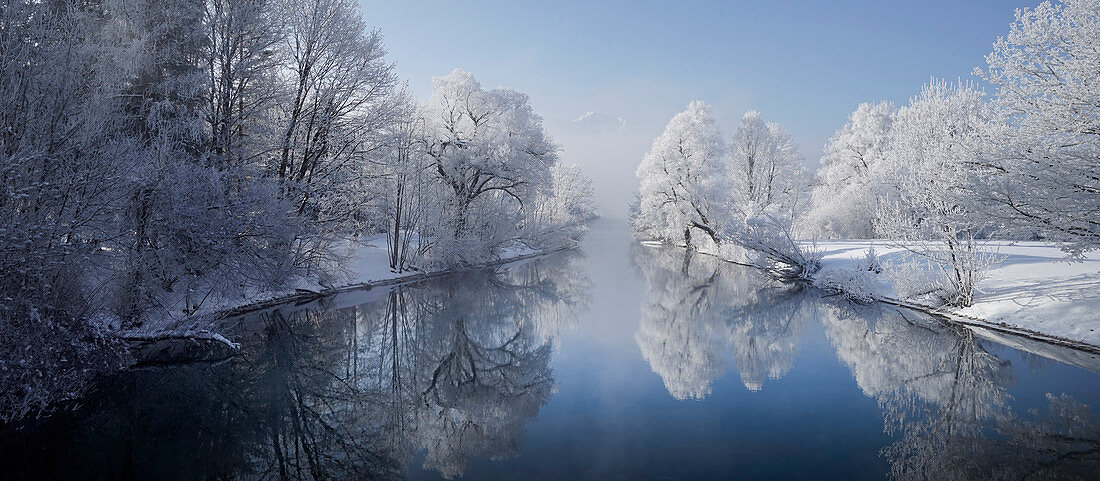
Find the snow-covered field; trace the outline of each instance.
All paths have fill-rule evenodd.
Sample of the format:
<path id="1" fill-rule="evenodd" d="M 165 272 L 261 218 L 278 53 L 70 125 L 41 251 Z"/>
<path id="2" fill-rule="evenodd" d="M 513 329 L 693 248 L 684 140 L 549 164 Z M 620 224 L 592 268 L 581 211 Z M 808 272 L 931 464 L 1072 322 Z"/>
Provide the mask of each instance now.
<path id="1" fill-rule="evenodd" d="M 973 306 L 966 308 L 944 309 L 954 313 L 977 318 L 995 324 L 1004 324 L 1085 343 L 1100 347 L 1100 254 L 1094 253 L 1081 260 L 1067 260 L 1064 253 L 1054 245 L 1037 242 L 990 242 L 987 247 L 999 257 L 979 284 Z M 820 275 L 826 276 L 852 269 L 865 259 L 868 248 L 874 246 L 878 259 L 887 271 L 900 269 L 908 256 L 904 249 L 890 246 L 884 241 L 825 241 L 816 243 L 816 249 L 821 252 L 823 268 Z M 899 299 L 898 288 L 883 282 L 869 285 L 876 295 Z M 912 275 L 914 270 L 897 275 Z"/>

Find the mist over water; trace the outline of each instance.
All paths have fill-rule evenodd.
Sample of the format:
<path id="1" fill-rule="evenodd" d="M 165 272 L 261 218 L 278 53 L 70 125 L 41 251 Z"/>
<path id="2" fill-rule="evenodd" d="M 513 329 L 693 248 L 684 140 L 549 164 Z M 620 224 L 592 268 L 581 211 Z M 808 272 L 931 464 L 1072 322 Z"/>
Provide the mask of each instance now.
<path id="1" fill-rule="evenodd" d="M 626 219 L 628 204 L 632 202 L 637 188 L 637 182 L 634 171 L 659 130 L 653 129 L 627 123 L 618 128 L 602 125 L 579 124 L 571 120 L 547 120 L 547 128 L 553 138 L 562 148 L 562 163 L 577 163 L 592 180 L 598 210 L 603 216 L 621 219 Z"/>

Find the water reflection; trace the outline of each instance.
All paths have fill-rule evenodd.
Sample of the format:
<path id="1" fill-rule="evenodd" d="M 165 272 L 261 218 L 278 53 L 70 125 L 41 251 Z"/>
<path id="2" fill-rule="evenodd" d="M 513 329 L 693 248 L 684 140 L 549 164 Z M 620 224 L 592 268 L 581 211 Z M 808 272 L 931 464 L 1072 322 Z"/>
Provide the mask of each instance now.
<path id="1" fill-rule="evenodd" d="M 1 478 L 200 479 L 390 479 L 402 477 L 411 458 L 424 455 L 423 466 L 448 478 L 460 475 L 473 457 L 503 458 L 518 453 L 524 427 L 548 401 L 555 382 L 549 363 L 556 336 L 573 324 L 589 302 L 578 253 L 565 253 L 495 273 L 467 273 L 436 282 L 400 287 L 379 295 L 371 302 L 345 306 L 340 298 L 253 315 L 241 321 L 245 355 L 227 364 L 141 371 L 119 377 L 77 413 L 53 418 L 27 438 L 4 437 L 0 444 L 5 459 Z M 48 447 L 46 451 L 28 451 L 15 445 Z M 69 472 L 42 472 L 46 465 Z"/>
<path id="2" fill-rule="evenodd" d="M 892 479 L 1093 479 L 1100 470 L 1100 429 L 1092 408 L 1061 392 L 1047 393 L 1042 406 L 1021 406 L 1009 393 L 1016 383 L 1016 367 L 991 352 L 992 344 L 964 328 L 947 326 L 919 314 L 884 307 L 854 304 L 794 286 L 776 284 L 752 270 L 679 249 L 636 246 L 632 252 L 633 265 L 643 279 L 645 289 L 639 331 L 634 338 L 653 371 L 661 377 L 669 394 L 677 400 L 706 398 L 731 359 L 746 389 L 759 392 L 767 379 L 779 379 L 792 370 L 803 332 L 810 323 L 820 321 L 840 363 L 847 367 L 863 394 L 879 402 L 885 432 L 897 440 L 880 451 L 889 462 Z"/>
<path id="3" fill-rule="evenodd" d="M 838 356 L 851 370 L 864 394 L 877 399 L 883 412 L 886 431 L 901 438 L 881 452 L 890 462 L 893 479 L 1093 479 L 1100 468 L 1100 429 L 1092 409 L 1064 393 L 1046 393 L 1046 406 L 1037 406 L 1018 413 L 1008 392 L 1015 382 L 1013 367 L 990 352 L 985 342 L 966 329 L 940 325 L 903 312 L 872 307 L 838 304 L 822 306 L 827 335 L 836 347 Z"/>
<path id="4" fill-rule="evenodd" d="M 395 289 L 357 292 L 243 317 L 236 329 L 245 346 L 244 355 L 224 364 L 149 369 L 128 373 L 106 384 L 80 408 L 22 428 L 0 427 L 0 479 L 391 479 L 435 473 L 444 477 L 562 479 L 676 475 L 697 478 L 828 476 L 909 479 L 1089 479 L 1100 470 L 1100 432 L 1092 405 L 1098 400 L 1096 375 L 1036 358 L 915 314 L 876 306 L 855 305 L 800 286 L 775 283 L 754 271 L 681 250 L 634 246 L 629 259 L 642 283 L 641 320 L 617 298 L 606 302 L 615 308 L 587 315 L 593 286 L 586 276 L 592 266 L 575 251 L 489 273 L 470 273 Z M 569 330 L 595 327 L 609 311 L 628 325 L 619 343 L 562 336 Z M 656 392 L 629 376 L 652 369 L 666 386 Z M 514 463 L 476 463 L 472 461 L 518 457 Z M 1050 372 L 1062 377 L 1048 382 L 1037 381 Z M 632 341 L 639 347 L 645 363 L 636 359 Z M 1083 359 L 1055 353 L 1057 359 Z"/>
<path id="5" fill-rule="evenodd" d="M 792 368 L 804 326 L 813 318 L 813 304 L 800 285 L 779 284 L 756 270 L 732 265 L 714 257 L 680 249 L 636 245 L 632 251 L 633 265 L 643 280 L 644 290 L 640 326 L 636 339 L 644 357 L 655 373 L 661 376 L 670 394 L 677 399 L 702 399 L 711 393 L 711 383 L 725 372 L 727 357 L 732 357 L 745 388 L 759 392 L 767 379 L 779 379 Z"/>

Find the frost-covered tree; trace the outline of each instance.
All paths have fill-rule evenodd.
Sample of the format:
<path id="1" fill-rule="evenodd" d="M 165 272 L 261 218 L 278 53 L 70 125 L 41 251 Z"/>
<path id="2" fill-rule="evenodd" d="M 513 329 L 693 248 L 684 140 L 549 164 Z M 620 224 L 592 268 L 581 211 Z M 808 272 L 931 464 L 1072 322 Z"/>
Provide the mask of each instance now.
<path id="1" fill-rule="evenodd" d="M 430 160 L 425 151 L 423 139 L 423 123 L 409 113 L 409 117 L 395 124 L 391 137 L 384 152 L 372 160 L 372 168 L 366 188 L 374 194 L 373 202 L 377 211 L 379 228 L 386 233 L 390 267 L 395 272 L 402 272 L 414 266 L 425 242 L 424 229 L 438 191 Z M 413 107 L 410 100 L 408 107 Z"/>
<path id="2" fill-rule="evenodd" d="M 692 232 L 699 231 L 706 234 L 704 248 L 731 246 L 745 250 L 754 262 L 776 274 L 786 277 L 803 277 L 817 268 L 817 263 L 803 252 L 793 238 L 794 221 L 803 208 L 805 187 L 804 170 L 789 135 L 776 125 L 764 123 L 757 112 L 748 112 L 734 140 L 736 146 L 732 152 L 728 149 L 707 105 L 695 100 L 685 111 L 674 116 L 643 159 L 636 172 L 640 182 L 637 203 L 632 206 L 632 226 L 636 235 L 669 243 L 682 242 L 693 249 Z"/>
<path id="3" fill-rule="evenodd" d="M 543 190 L 533 209 L 524 209 L 527 214 L 524 224 L 527 235 L 531 240 L 532 247 L 547 246 L 551 247 L 576 245 L 586 230 L 586 223 L 597 216 L 593 197 L 594 193 L 591 179 L 586 176 L 578 165 L 558 163 L 551 167 L 551 188 Z"/>
<path id="4" fill-rule="evenodd" d="M 777 204 L 783 205 L 785 210 L 800 211 L 805 201 L 806 176 L 801 157 L 789 133 L 774 122 L 765 122 L 757 110 L 745 112 L 730 144 L 731 183 L 741 201 L 753 203 L 763 210 Z"/>
<path id="5" fill-rule="evenodd" d="M 429 100 L 420 107 L 419 114 L 425 123 L 425 144 L 436 174 L 445 187 L 446 195 L 437 232 L 437 256 L 460 262 L 471 262 L 497 251 L 523 234 L 516 229 L 532 205 L 552 183 L 551 169 L 558 159 L 558 148 L 544 131 L 541 117 L 535 113 L 526 94 L 503 88 L 485 90 L 469 71 L 456 70 L 445 76 L 434 78 L 435 90 Z"/>
<path id="6" fill-rule="evenodd" d="M 808 198 L 808 179 L 798 151 L 789 134 L 776 123 L 765 122 L 757 110 L 745 113 L 731 143 L 730 162 L 730 182 L 732 198 L 729 205 L 729 220 L 723 229 L 723 239 L 746 250 L 755 263 L 783 277 L 805 277 L 817 269 L 818 263 L 805 253 L 794 239 L 795 222 L 802 217 Z"/>
<path id="7" fill-rule="evenodd" d="M 944 275 L 945 289 L 943 302 L 957 306 L 970 306 L 975 288 L 991 258 L 981 249 L 982 224 L 974 213 L 974 201 L 969 189 L 977 182 L 975 169 L 992 122 L 992 114 L 982 92 L 967 84 L 955 85 L 939 80 L 925 85 L 918 96 L 896 114 L 891 142 L 886 157 L 890 163 L 883 168 L 883 180 L 888 185 L 880 201 L 875 226 L 876 231 L 938 266 Z"/>
<path id="8" fill-rule="evenodd" d="M 118 233 L 107 246 L 117 263 L 110 279 L 111 290 L 119 294 L 112 306 L 126 328 L 139 326 L 147 308 L 158 303 L 157 293 L 172 289 L 179 275 L 175 265 L 166 262 L 166 257 L 181 258 L 167 252 L 185 252 L 192 239 L 176 239 L 160 228 L 170 223 L 158 222 L 169 214 L 156 208 L 173 201 L 165 197 L 176 182 L 164 173 L 182 165 L 199 163 L 203 154 L 204 142 L 203 117 L 205 76 L 202 59 L 205 48 L 204 2 L 193 0 L 159 2 L 144 0 L 110 0 L 102 3 L 102 13 L 111 23 L 99 33 L 103 58 L 117 67 L 110 74 L 121 87 L 115 106 L 117 127 L 111 127 L 131 145 L 126 155 L 127 174 L 116 186 L 120 197 Z"/>
<path id="9" fill-rule="evenodd" d="M 286 189 L 299 205 L 299 214 L 331 226 L 349 221 L 362 199 L 354 192 L 365 165 L 364 154 L 379 148 L 380 141 L 372 136 L 395 120 L 394 90 L 397 82 L 392 65 L 386 61 L 381 35 L 366 28 L 357 3 L 352 0 L 284 1 L 279 14 L 284 15 L 286 36 L 281 49 L 282 82 L 290 90 L 281 115 L 279 153 L 273 168 Z"/>
<path id="10" fill-rule="evenodd" d="M 729 197 L 727 146 L 708 105 L 701 101 L 692 101 L 686 110 L 675 115 L 666 126 L 664 132 L 656 139 L 635 172 L 640 182 L 637 210 L 632 219 L 633 228 L 638 235 L 671 243 L 683 241 L 689 247 L 693 247 L 692 231 L 701 232 L 715 244 L 720 243 L 719 230 Z"/>
<path id="11" fill-rule="evenodd" d="M 890 102 L 872 103 L 861 103 L 849 117 L 848 121 L 826 144 L 820 168 L 816 175 L 811 197 L 811 206 L 806 227 L 810 234 L 827 238 L 875 238 L 873 223 L 876 206 L 876 188 L 874 177 L 877 166 L 882 162 L 889 140 L 895 109 Z"/>
<path id="12" fill-rule="evenodd" d="M 421 112 L 437 112 L 421 119 L 415 105 L 399 90 L 378 33 L 368 30 L 353 0 L 67 0 L 47 1 L 17 0 L 0 5 L 0 272 L 0 334 L 21 346 L 43 346 L 33 357 L 1 348 L 0 354 L 0 418 L 18 417 L 79 393 L 91 378 L 117 368 L 126 359 L 115 337 L 139 338 L 171 330 L 185 334 L 203 306 L 268 292 L 304 278 L 324 284 L 339 279 L 351 241 L 362 233 L 388 233 L 394 270 L 409 269 L 425 258 L 448 265 L 482 259 L 522 243 L 539 249 L 575 243 L 591 213 L 591 185 L 577 169 L 556 167 L 557 153 L 524 95 L 506 89 L 484 91 L 460 72 Z"/>
<path id="13" fill-rule="evenodd" d="M 262 0 L 207 0 L 205 4 L 205 45 L 203 59 L 206 72 L 206 104 L 203 117 L 207 125 L 207 163 L 222 170 L 233 170 L 245 175 L 256 175 L 274 149 L 277 135 L 275 118 L 284 90 L 278 81 L 279 50 L 282 40 L 282 19 L 278 13 L 277 2 Z"/>
<path id="14" fill-rule="evenodd" d="M 104 328 L 87 320 L 100 307 L 108 289 L 93 290 L 104 282 L 97 263 L 111 264 L 101 256 L 100 245 L 118 236 L 117 215 L 126 203 L 124 186 L 132 167 L 132 150 L 138 146 L 118 129 L 124 121 L 117 104 L 126 86 L 116 73 L 124 67 L 116 63 L 111 43 L 102 41 L 108 24 L 106 8 L 93 2 L 45 2 L 16 0 L 0 6 L 0 273 L 0 337 L 4 337 L 0 352 L 0 419 L 9 420 L 46 409 L 50 403 L 80 395 L 95 377 L 118 368 L 124 359 Z"/>
<path id="15" fill-rule="evenodd" d="M 302 183 L 278 179 L 280 112 L 285 91 L 293 92 L 303 78 L 290 76 L 293 46 L 283 34 L 304 32 L 300 25 L 329 20 L 320 30 L 365 35 L 355 4 L 344 5 L 343 16 L 330 15 L 332 9 L 294 10 L 278 2 L 213 0 L 102 0 L 68 0 L 53 2 L 9 2 L 0 7 L 0 145 L 0 265 L 5 273 L 0 296 L 14 303 L 3 312 L 40 312 L 43 319 L 31 333 L 18 323 L 0 328 L 9 338 L 48 339 L 77 351 L 55 350 L 89 376 L 99 367 L 115 362 L 105 329 L 122 327 L 130 335 L 146 321 L 192 314 L 209 299 L 239 296 L 277 287 L 320 266 L 314 275 L 327 275 L 334 265 L 318 265 L 324 255 L 301 255 L 329 250 L 332 237 L 348 229 L 350 208 L 336 210 L 332 201 L 301 214 Z M 361 197 L 366 193 L 346 180 L 359 180 L 362 168 L 355 163 L 370 152 L 374 135 L 383 131 L 365 106 L 381 104 L 386 82 L 362 83 L 363 70 L 390 75 L 376 43 L 323 43 L 319 49 L 344 54 L 322 57 L 305 83 L 310 93 L 327 92 L 329 96 L 306 95 L 305 112 L 318 113 L 310 133 L 292 137 L 292 153 L 299 154 L 303 135 L 311 146 L 328 145 L 328 154 L 311 157 L 306 182 L 324 182 L 326 199 Z M 42 396 L 24 399 L 23 406 L 49 401 L 52 388 L 65 395 L 80 392 L 79 377 L 54 367 L 63 381 L 33 389 Z M 345 161 L 310 170 L 317 159 Z M 308 110 L 323 103 L 329 111 Z"/>
<path id="16" fill-rule="evenodd" d="M 506 89 L 484 90 L 470 73 L 459 70 L 435 80 L 437 88 L 430 100 L 420 105 L 400 92 L 392 102 L 397 119 L 373 135 L 381 147 L 365 155 L 368 167 L 364 172 L 363 191 L 371 194 L 366 202 L 367 231 L 386 233 L 390 254 L 391 268 L 398 272 L 422 267 L 468 265 L 496 258 L 508 248 L 552 249 L 575 245 L 585 231 L 584 223 L 594 216 L 591 181 L 575 166 L 563 166 L 558 164 L 558 147 L 547 137 L 540 119 L 524 94 Z"/>
<path id="17" fill-rule="evenodd" d="M 582 225 L 586 221 L 593 219 L 598 215 L 594 201 L 594 191 L 591 179 L 585 175 L 579 166 L 575 164 L 556 164 L 552 169 L 554 199 L 552 211 L 557 222 L 561 224 L 571 224 Z"/>
<path id="18" fill-rule="evenodd" d="M 268 5 L 256 2 L 198 2 L 187 0 L 152 4 L 119 0 L 105 3 L 105 14 L 113 23 L 103 31 L 104 59 L 113 59 L 125 95 L 120 95 L 118 110 L 123 114 L 117 131 L 129 141 L 127 177 L 115 185 L 123 202 L 115 213 L 117 234 L 104 244 L 114 265 L 104 277 L 119 298 L 112 304 L 124 327 L 135 327 L 152 314 L 160 317 L 194 313 L 210 297 L 238 296 L 252 289 L 269 289 L 315 267 L 294 254 L 316 248 L 319 226 L 295 221 L 295 199 L 281 193 L 266 167 L 273 154 L 278 87 L 276 53 L 285 18 L 269 12 Z"/>
<path id="19" fill-rule="evenodd" d="M 201 60 L 207 39 L 204 33 L 204 0 L 107 0 L 102 3 L 113 24 L 104 33 L 114 36 L 106 39 L 116 41 L 118 50 L 111 52 L 125 70 L 117 72 L 125 83 L 123 92 L 119 98 L 122 105 L 124 128 L 143 142 L 151 154 L 163 159 L 198 154 L 202 143 L 202 113 L 205 75 Z"/>
<path id="20" fill-rule="evenodd" d="M 1019 237 L 1040 233 L 1045 237 L 1065 241 L 1068 253 L 1077 254 L 1100 247 L 1100 92 L 1095 85 L 1100 73 L 1100 0 L 1067 0 L 1059 3 L 1044 2 L 1032 9 L 1019 10 L 1007 36 L 999 38 L 987 59 L 987 69 L 976 72 L 998 88 L 993 102 L 1012 127 L 998 142 L 1005 141 L 991 156 L 988 167 L 993 175 L 987 193 L 995 208 L 988 212 L 1001 220 L 1006 231 Z"/>

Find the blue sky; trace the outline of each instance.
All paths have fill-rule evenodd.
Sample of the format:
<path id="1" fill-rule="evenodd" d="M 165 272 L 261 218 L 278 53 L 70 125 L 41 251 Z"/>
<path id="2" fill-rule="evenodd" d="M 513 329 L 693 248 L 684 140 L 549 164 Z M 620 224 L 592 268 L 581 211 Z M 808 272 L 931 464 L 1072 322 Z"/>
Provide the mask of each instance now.
<path id="1" fill-rule="evenodd" d="M 544 2 L 479 1 L 361 0 L 367 24 L 380 29 L 397 70 L 420 99 L 430 94 L 430 79 L 459 67 L 471 71 L 487 87 L 509 87 L 529 94 L 535 109 L 546 118 L 548 131 L 563 145 L 563 159 L 584 166 L 594 177 L 604 211 L 617 210 L 634 186 L 633 168 L 666 121 L 695 98 L 709 102 L 727 134 L 732 134 L 743 111 L 754 108 L 791 131 L 810 167 L 815 168 L 823 145 L 859 102 L 886 99 L 902 105 L 932 76 L 969 79 L 972 68 L 981 65 L 997 36 L 1006 34 L 1016 8 L 1034 5 L 1038 0 L 879 1 L 625 2 L 548 1 Z M 578 131 L 568 122 L 590 110 L 625 119 L 627 128 L 610 136 Z"/>

